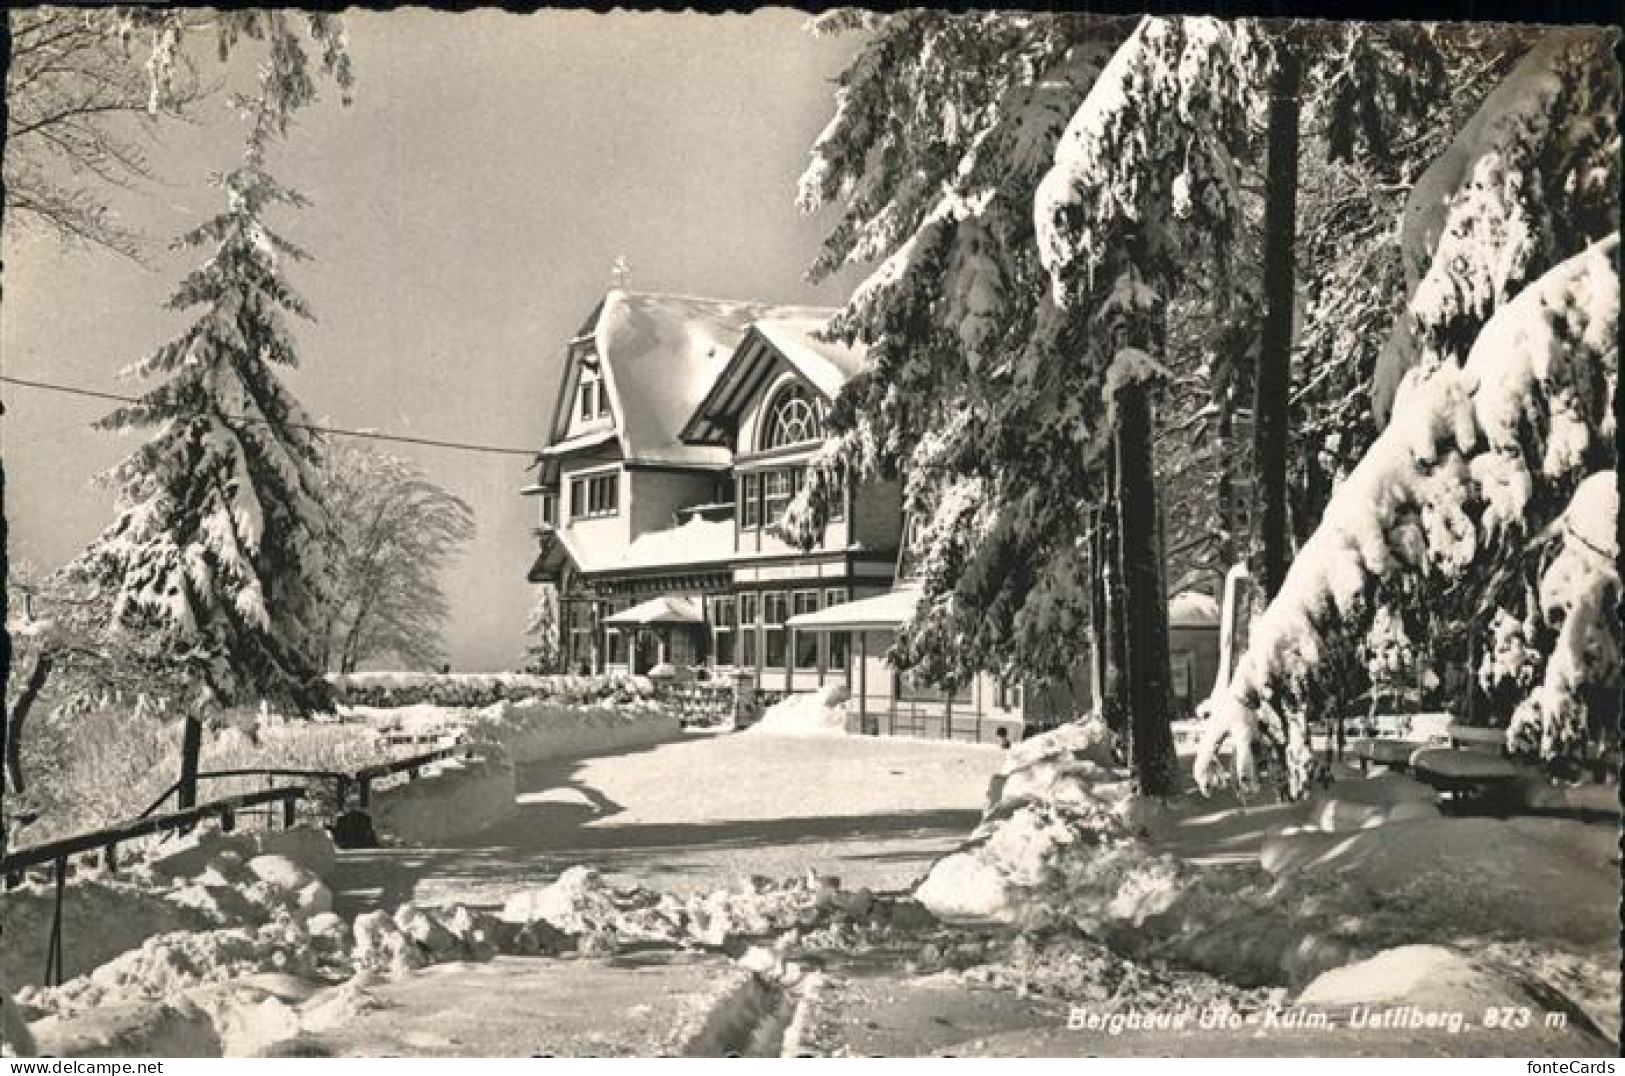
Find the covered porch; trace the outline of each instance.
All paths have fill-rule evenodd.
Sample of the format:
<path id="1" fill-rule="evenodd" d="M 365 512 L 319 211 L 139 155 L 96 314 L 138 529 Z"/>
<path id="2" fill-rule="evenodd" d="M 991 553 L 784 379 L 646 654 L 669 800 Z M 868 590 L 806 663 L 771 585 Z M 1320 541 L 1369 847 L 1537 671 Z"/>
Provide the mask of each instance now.
<path id="1" fill-rule="evenodd" d="M 645 675 L 660 664 L 689 669 L 704 662 L 706 625 L 701 598 L 697 595 L 665 594 L 648 600 L 603 618 L 607 672 Z"/>
<path id="2" fill-rule="evenodd" d="M 795 633 L 846 633 L 851 637 L 852 671 L 849 683 L 858 731 L 872 735 L 892 735 L 996 743 L 1001 729 L 1009 742 L 1019 741 L 1023 724 L 1021 687 L 1001 684 L 996 678 L 983 673 L 951 693 L 926 685 L 893 668 L 886 657 L 899 626 L 912 614 L 920 595 L 915 587 L 902 587 L 882 594 L 794 616 L 786 624 Z"/>

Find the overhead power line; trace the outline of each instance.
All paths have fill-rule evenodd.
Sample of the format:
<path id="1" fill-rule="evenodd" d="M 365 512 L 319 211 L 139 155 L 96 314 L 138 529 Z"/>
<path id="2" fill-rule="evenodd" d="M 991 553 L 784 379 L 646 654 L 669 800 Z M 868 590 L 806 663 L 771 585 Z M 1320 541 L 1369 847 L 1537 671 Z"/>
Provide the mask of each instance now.
<path id="1" fill-rule="evenodd" d="M 534 458 L 539 450 L 425 438 L 291 422 L 284 425 L 309 431 L 338 436 L 457 450 Z M 72 386 L 0 375 L 0 382 L 30 388 L 95 399 L 132 404 L 141 402 L 138 398 Z M 265 419 L 242 418 L 241 421 L 270 425 Z"/>

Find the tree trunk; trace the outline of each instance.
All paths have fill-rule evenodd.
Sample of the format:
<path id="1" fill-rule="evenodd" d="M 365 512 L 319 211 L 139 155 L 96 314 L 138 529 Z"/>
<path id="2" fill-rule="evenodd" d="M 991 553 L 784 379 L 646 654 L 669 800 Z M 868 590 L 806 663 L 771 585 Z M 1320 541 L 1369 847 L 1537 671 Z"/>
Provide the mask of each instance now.
<path id="1" fill-rule="evenodd" d="M 21 755 L 22 735 L 25 721 L 49 678 L 54 660 L 50 652 L 42 649 L 36 655 L 17 698 L 7 715 L 4 748 L 4 782 L 0 786 L 0 790 L 19 793 L 26 791 Z"/>
<path id="2" fill-rule="evenodd" d="M 1090 705 L 1104 714 L 1105 687 L 1107 678 L 1108 632 L 1109 618 L 1106 598 L 1104 565 L 1105 561 L 1105 512 L 1097 508 L 1092 512 L 1089 540 L 1089 556 L 1090 670 Z"/>
<path id="3" fill-rule="evenodd" d="M 1133 766 L 1141 794 L 1165 798 L 1174 791 L 1175 757 L 1170 725 L 1170 674 L 1167 615 L 1157 544 L 1157 500 L 1153 469 L 1152 423 L 1147 384 L 1136 380 L 1117 389 L 1116 467 L 1118 512 L 1120 518 L 1119 547 L 1126 627 L 1126 670 Z"/>
<path id="4" fill-rule="evenodd" d="M 1289 401 L 1295 293 L 1294 255 L 1301 72 L 1301 59 L 1294 29 L 1278 32 L 1275 42 L 1275 66 L 1270 93 L 1264 234 L 1264 321 L 1255 382 L 1255 447 L 1262 545 L 1259 579 L 1267 602 L 1280 591 L 1290 559 L 1287 477 Z"/>
<path id="5" fill-rule="evenodd" d="M 182 810 L 195 806 L 197 802 L 197 787 L 202 743 L 203 725 L 201 717 L 189 713 L 185 718 L 182 750 L 181 769 L 177 791 L 177 805 Z"/>
<path id="6" fill-rule="evenodd" d="M 1115 463 L 1108 458 L 1107 503 L 1101 511 L 1102 535 L 1099 568 L 1102 579 L 1101 587 L 1105 610 L 1103 635 L 1102 688 L 1100 711 L 1109 728 L 1120 736 L 1126 754 L 1132 754 L 1132 731 L 1127 722 L 1128 706 L 1125 696 L 1126 680 L 1125 655 L 1126 650 L 1124 604 L 1120 556 L 1120 538 L 1115 499 Z"/>

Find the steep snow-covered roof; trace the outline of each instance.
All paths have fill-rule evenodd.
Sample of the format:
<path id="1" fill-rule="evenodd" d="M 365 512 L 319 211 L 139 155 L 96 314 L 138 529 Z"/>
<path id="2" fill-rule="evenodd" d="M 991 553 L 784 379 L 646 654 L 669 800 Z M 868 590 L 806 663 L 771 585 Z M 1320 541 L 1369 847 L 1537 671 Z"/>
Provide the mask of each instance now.
<path id="1" fill-rule="evenodd" d="M 781 358 L 827 399 L 832 401 L 846 382 L 863 368 L 867 354 L 865 349 L 819 339 L 817 334 L 834 315 L 833 309 L 795 314 L 782 313 L 754 321 L 681 431 L 682 440 L 692 445 L 727 446 L 740 414 L 772 368 L 775 357 Z"/>
<path id="2" fill-rule="evenodd" d="M 820 339 L 815 335 L 830 320 L 827 315 L 814 318 L 771 318 L 759 320 L 752 325 L 809 381 L 832 400 L 847 381 L 862 369 L 866 356 L 866 349 Z"/>
<path id="3" fill-rule="evenodd" d="M 1209 595 L 1194 591 L 1185 591 L 1174 596 L 1169 602 L 1168 619 L 1171 627 L 1200 627 L 1217 626 L 1220 621 L 1220 610 L 1218 602 Z"/>
<path id="4" fill-rule="evenodd" d="M 729 462 L 728 452 L 716 446 L 685 444 L 678 434 L 720 373 L 751 322 L 767 318 L 807 319 L 828 318 L 830 311 L 799 307 L 777 307 L 761 303 L 610 290 L 591 329 L 617 420 L 617 433 L 625 458 L 630 461 L 725 467 Z"/>

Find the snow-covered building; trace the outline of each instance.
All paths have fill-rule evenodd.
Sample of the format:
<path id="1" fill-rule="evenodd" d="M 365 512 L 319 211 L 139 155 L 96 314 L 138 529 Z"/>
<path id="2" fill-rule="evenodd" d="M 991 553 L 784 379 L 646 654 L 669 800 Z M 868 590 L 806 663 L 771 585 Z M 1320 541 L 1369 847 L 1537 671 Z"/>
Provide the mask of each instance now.
<path id="1" fill-rule="evenodd" d="M 714 676 L 744 676 L 767 697 L 842 685 L 877 714 L 901 711 L 918 721 L 967 720 L 1020 724 L 1020 687 L 977 682 L 950 697 L 895 672 L 884 661 L 903 600 L 894 589 L 903 523 L 899 484 L 882 480 L 855 485 L 829 520 L 821 542 L 808 551 L 785 543 L 771 531 L 801 484 L 809 460 L 825 442 L 825 415 L 840 388 L 864 363 L 863 351 L 817 339 L 816 332 L 835 311 L 611 290 L 570 342 L 538 480 L 524 491 L 539 499 L 538 554 L 527 577 L 560 588 L 560 649 L 569 670 L 644 673 L 659 664 L 706 669 Z M 873 614 L 881 604 L 889 620 L 846 624 L 842 610 Z"/>
<path id="2" fill-rule="evenodd" d="M 612 290 L 570 341 L 537 481 L 523 491 L 539 499 L 539 551 L 527 578 L 559 587 L 560 654 L 571 672 L 644 673 L 661 664 L 746 681 L 766 698 L 844 685 L 855 717 L 873 731 L 990 739 L 996 726 L 1051 725 L 1090 705 L 1086 656 L 1066 682 L 1005 682 L 984 674 L 949 695 L 889 666 L 886 656 L 918 597 L 902 542 L 905 525 L 898 482 L 867 481 L 848 489 L 814 549 L 800 549 L 778 538 L 772 528 L 802 484 L 806 466 L 826 440 L 825 416 L 835 397 L 866 360 L 862 350 L 821 340 L 816 333 L 835 311 Z M 1170 645 L 1176 706 L 1191 710 L 1212 688 L 1218 665 L 1218 609 L 1214 598 L 1186 591 L 1170 602 Z"/>

